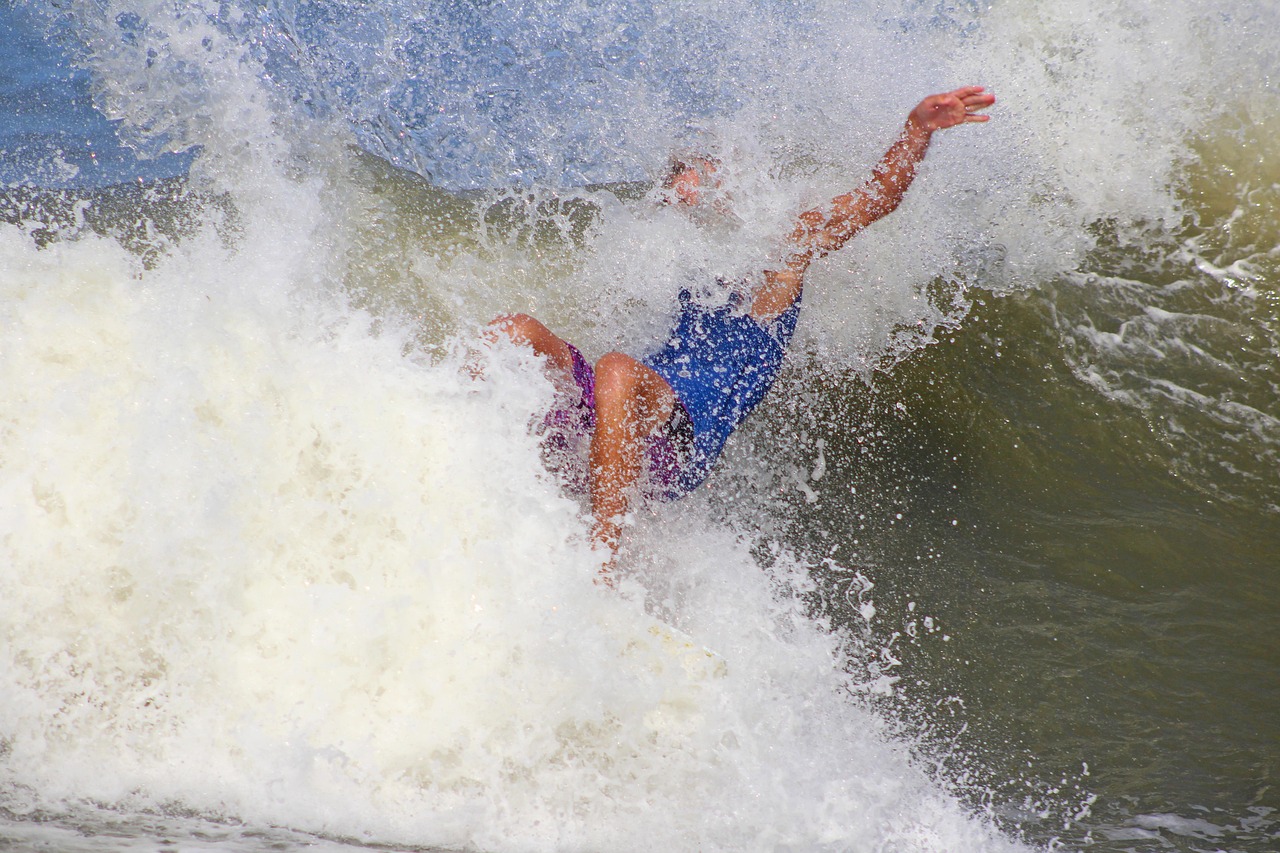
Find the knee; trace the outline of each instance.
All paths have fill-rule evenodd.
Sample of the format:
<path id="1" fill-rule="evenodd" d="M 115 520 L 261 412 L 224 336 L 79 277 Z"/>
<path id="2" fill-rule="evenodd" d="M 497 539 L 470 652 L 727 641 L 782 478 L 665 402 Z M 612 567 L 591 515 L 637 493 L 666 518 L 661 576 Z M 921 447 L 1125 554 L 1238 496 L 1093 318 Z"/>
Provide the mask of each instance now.
<path id="1" fill-rule="evenodd" d="M 572 358 L 564 342 L 539 321 L 531 316 L 520 313 L 500 315 L 489 323 L 487 333 L 494 341 L 499 336 L 503 336 L 518 345 L 532 348 L 537 354 L 549 358 L 553 364 L 570 371 L 574 368 Z"/>
<path id="2" fill-rule="evenodd" d="M 596 361 L 594 370 L 595 376 L 595 391 L 598 402 L 602 396 L 606 399 L 632 395 L 639 379 L 635 359 L 620 352 L 609 352 Z"/>
<path id="3" fill-rule="evenodd" d="M 520 313 L 498 315 L 487 325 L 490 329 L 498 331 L 514 341 L 520 343 L 527 343 L 538 338 L 545 328 L 539 321 L 528 315 Z"/>

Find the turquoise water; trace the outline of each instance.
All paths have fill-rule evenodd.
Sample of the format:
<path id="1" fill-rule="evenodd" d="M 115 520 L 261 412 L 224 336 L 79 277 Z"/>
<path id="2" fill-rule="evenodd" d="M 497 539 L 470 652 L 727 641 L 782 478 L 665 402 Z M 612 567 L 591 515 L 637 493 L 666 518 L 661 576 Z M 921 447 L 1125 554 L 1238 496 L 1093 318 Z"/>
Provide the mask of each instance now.
<path id="1" fill-rule="evenodd" d="M 1280 579 L 1280 108 L 1275 13 L 1250 4 L 1004 3 L 361 4 L 328 3 L 5 5 L 0 137 L 0 382 L 0 839 L 16 850 L 307 849 L 626 850 L 630 849 L 1268 851 L 1280 846 Z M 532 311 L 595 357 L 614 347 L 638 353 L 660 334 L 680 285 L 754 269 L 794 212 L 860 180 L 920 94 L 973 81 L 1000 96 L 990 124 L 940 135 L 903 209 L 812 272 L 792 360 L 776 390 L 729 446 L 721 470 L 690 500 L 639 514 L 623 552 L 619 594 L 594 588 L 584 511 L 542 472 L 533 424 L 551 391 L 518 351 L 476 352 L 474 329 L 498 311 Z M 652 182 L 672 148 L 722 153 L 733 221 L 694 222 L 653 203 Z M 707 679 L 651 643 L 655 616 L 717 653 L 725 673 Z"/>

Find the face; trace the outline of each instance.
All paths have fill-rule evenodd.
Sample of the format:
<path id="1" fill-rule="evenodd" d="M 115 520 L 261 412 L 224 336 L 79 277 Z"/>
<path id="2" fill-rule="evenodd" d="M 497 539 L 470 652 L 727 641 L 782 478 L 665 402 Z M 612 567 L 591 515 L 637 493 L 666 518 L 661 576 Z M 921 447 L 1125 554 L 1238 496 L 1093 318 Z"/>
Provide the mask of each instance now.
<path id="1" fill-rule="evenodd" d="M 705 159 L 693 159 L 685 163 L 679 164 L 668 177 L 667 186 L 672 192 L 675 199 L 678 203 L 690 206 L 696 206 L 702 201 L 705 189 L 715 188 L 718 184 L 714 176 L 716 169 L 715 163 Z"/>

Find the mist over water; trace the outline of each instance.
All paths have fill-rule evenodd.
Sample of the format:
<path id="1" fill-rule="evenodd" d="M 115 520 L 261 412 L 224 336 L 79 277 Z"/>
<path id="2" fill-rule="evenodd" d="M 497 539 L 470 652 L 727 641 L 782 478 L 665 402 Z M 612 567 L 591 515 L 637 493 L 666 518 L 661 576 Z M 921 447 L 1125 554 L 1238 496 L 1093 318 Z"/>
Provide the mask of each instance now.
<path id="1" fill-rule="evenodd" d="M 87 181 L 52 196 L 44 164 L 7 183 L 0 237 L 0 799 L 6 840 L 35 849 L 73 831 L 139 848 L 184 832 L 217 848 L 380 844 L 471 849 L 1000 850 L 1060 843 L 1114 850 L 1265 850 L 1275 838 L 1277 523 L 1277 307 L 1275 11 L 1142 4 L 743 3 L 716 4 L 114 3 L 18 6 L 12 14 L 71 56 L 122 143 L 120 182 L 136 183 L 130 153 L 195 156 L 182 179 L 112 196 Z M 759 271 L 796 213 L 860 182 L 924 93 L 980 82 L 999 94 L 991 123 L 940 134 L 902 209 L 811 272 L 792 361 L 777 390 L 729 447 L 721 470 L 689 500 L 639 512 L 623 553 L 619 593 L 596 588 L 585 512 L 541 467 L 536 427 L 553 391 L 527 353 L 474 345 L 476 328 L 499 311 L 529 311 L 596 357 L 613 348 L 640 354 L 664 331 L 678 289 Z M 726 216 L 697 221 L 662 203 L 654 184 L 673 149 L 722 156 Z M 673 654 L 649 629 L 656 616 L 717 655 Z M 30 152 L 37 143 L 11 129 L 0 149 Z"/>

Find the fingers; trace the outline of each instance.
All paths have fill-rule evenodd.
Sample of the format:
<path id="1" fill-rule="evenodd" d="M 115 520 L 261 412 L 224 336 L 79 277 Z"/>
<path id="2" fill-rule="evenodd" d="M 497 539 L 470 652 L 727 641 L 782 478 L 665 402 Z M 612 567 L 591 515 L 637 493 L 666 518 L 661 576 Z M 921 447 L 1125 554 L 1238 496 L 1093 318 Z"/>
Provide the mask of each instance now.
<path id="1" fill-rule="evenodd" d="M 945 93 L 963 101 L 967 101 L 973 99 L 984 100 L 989 99 L 994 102 L 994 95 L 986 92 L 985 86 L 967 86 Z"/>
<path id="2" fill-rule="evenodd" d="M 966 86 L 946 94 L 959 101 L 963 108 L 964 114 L 959 123 L 989 122 L 990 116 L 977 112 L 991 106 L 995 103 L 996 99 L 994 94 L 986 92 L 985 87 L 979 86 Z"/>
<path id="3" fill-rule="evenodd" d="M 993 105 L 997 99 L 994 94 L 986 92 L 985 87 L 979 86 L 968 86 L 953 91 L 947 94 L 958 99 L 964 106 L 966 112 L 973 112 Z"/>

